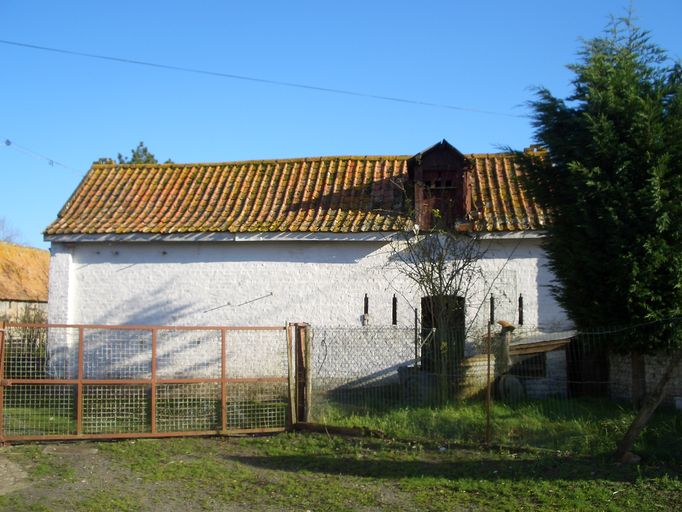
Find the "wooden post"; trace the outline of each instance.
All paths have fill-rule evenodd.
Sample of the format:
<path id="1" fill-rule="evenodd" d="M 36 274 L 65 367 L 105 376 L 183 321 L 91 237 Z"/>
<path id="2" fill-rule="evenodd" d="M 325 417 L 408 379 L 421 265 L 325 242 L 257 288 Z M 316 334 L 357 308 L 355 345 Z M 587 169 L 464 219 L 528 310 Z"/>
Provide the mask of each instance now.
<path id="1" fill-rule="evenodd" d="M 487 352 L 487 372 L 486 395 L 485 403 L 486 415 L 486 424 L 485 441 L 486 445 L 490 445 L 491 441 L 491 399 L 492 401 L 491 392 L 491 323 L 488 324 L 486 344 Z"/>
<path id="2" fill-rule="evenodd" d="M 305 338 L 306 336 L 305 325 L 301 324 L 296 324 L 295 349 L 295 357 L 296 393 L 296 420 L 299 422 L 305 421 L 306 369 L 306 352 Z"/>
<path id="3" fill-rule="evenodd" d="M 307 423 L 311 421 L 312 403 L 312 338 L 310 325 L 305 325 L 304 330 L 305 342 L 304 346 L 305 350 L 305 401 L 304 419 Z"/>
<path id="4" fill-rule="evenodd" d="M 286 330 L 287 340 L 288 377 L 289 399 L 290 411 L 289 409 L 290 425 L 293 426 L 296 422 L 296 376 L 294 372 L 292 337 L 291 330 L 296 327 L 292 324 L 287 324 Z"/>

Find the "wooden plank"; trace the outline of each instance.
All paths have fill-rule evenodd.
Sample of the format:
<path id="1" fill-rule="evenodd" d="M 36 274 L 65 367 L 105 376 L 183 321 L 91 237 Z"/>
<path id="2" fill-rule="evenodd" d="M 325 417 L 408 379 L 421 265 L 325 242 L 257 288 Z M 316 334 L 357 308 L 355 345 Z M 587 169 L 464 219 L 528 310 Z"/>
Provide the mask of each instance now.
<path id="1" fill-rule="evenodd" d="M 344 427 L 306 422 L 299 422 L 293 428 L 298 431 L 318 433 L 323 433 L 333 435 L 351 436 L 356 437 L 363 436 L 367 437 L 384 438 L 387 436 L 383 431 L 371 429 L 364 427 Z"/>
<path id="2" fill-rule="evenodd" d="M 296 409 L 296 377 L 294 373 L 293 353 L 292 352 L 293 348 L 291 330 L 296 328 L 293 324 L 289 324 L 286 331 L 287 335 L 287 352 L 288 374 L 289 409 L 290 424 L 294 426 L 297 420 Z"/>
<path id="3" fill-rule="evenodd" d="M 571 339 L 557 340 L 533 343 L 513 344 L 509 346 L 510 355 L 514 356 L 549 352 L 563 347 L 567 345 L 571 342 L 572 338 Z"/>
<path id="4" fill-rule="evenodd" d="M 11 442 L 52 441 L 63 441 L 93 439 L 121 439 L 164 438 L 183 437 L 212 436 L 223 435 L 219 430 L 205 430 L 207 431 L 165 432 L 158 432 L 152 435 L 150 432 L 142 433 L 93 433 L 80 435 L 68 434 L 33 435 L 19 436 L 7 436 L 4 441 Z M 224 435 L 259 434 L 278 433 L 286 431 L 284 427 L 273 427 L 271 428 L 243 429 L 238 429 L 228 430 Z"/>

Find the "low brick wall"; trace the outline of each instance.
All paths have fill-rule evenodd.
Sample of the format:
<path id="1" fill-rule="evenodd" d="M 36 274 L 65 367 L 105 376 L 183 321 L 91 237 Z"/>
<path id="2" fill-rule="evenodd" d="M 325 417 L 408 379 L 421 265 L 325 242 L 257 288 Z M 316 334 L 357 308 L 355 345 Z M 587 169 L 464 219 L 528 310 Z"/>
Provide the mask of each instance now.
<path id="1" fill-rule="evenodd" d="M 615 399 L 628 400 L 632 399 L 632 382 L 631 359 L 630 355 L 623 355 L 611 354 L 609 358 L 609 383 L 610 396 Z M 663 354 L 656 354 L 658 355 L 645 356 L 645 370 L 647 391 L 651 390 L 657 383 L 667 363 L 669 355 Z M 673 405 L 675 396 L 682 396 L 682 364 L 676 370 L 671 381 L 668 385 L 664 396 L 663 403 L 667 405 Z"/>

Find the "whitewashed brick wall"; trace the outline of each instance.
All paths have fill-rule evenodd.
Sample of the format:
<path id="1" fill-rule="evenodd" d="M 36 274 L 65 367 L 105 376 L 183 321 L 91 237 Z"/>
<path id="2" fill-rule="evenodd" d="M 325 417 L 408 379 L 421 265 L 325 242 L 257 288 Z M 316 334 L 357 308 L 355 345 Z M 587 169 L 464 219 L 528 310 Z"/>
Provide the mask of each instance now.
<path id="1" fill-rule="evenodd" d="M 406 328 L 414 325 L 414 309 L 420 306 L 420 295 L 414 284 L 396 270 L 392 260 L 393 248 L 384 242 L 261 241 L 257 242 L 138 242 L 53 244 L 50 274 L 49 322 L 53 323 L 153 325 L 284 326 L 285 322 L 307 322 L 314 326 L 362 326 L 363 296 L 369 296 L 369 320 L 371 326 L 390 326 L 393 294 L 398 297 L 398 325 Z M 480 263 L 484 276 L 466 305 L 472 343 L 485 328 L 489 313 L 487 295 L 490 290 L 498 297 L 497 318 L 516 323 L 518 294 L 523 294 L 525 326 L 530 329 L 555 329 L 567 326 L 566 317 L 551 296 L 549 289 L 552 277 L 538 239 L 482 241 L 487 252 Z M 174 347 L 170 373 L 208 371 L 208 352 L 202 343 L 192 345 L 191 340 Z M 280 365 L 265 344 L 256 340 L 244 344 L 244 350 L 260 353 L 261 365 Z M 52 336 L 50 351 L 55 354 L 73 351 L 74 336 Z M 236 362 L 230 370 L 251 373 L 246 362 Z M 377 364 L 368 373 L 397 363 L 388 360 Z M 106 356 L 93 356 L 104 364 Z"/>

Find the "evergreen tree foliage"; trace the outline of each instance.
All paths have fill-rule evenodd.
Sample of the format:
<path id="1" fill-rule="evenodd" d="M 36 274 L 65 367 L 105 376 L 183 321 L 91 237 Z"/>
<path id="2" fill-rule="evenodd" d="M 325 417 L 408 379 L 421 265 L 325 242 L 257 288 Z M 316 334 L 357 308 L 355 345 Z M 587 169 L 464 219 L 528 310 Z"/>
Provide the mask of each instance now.
<path id="1" fill-rule="evenodd" d="M 119 164 L 156 164 L 158 162 L 154 155 L 147 148 L 141 140 L 137 147 L 131 151 L 131 155 L 129 158 L 125 158 L 121 153 L 118 153 L 117 160 Z"/>
<path id="2" fill-rule="evenodd" d="M 538 89 L 532 104 L 536 141 L 548 151 L 544 158 L 518 153 L 519 160 L 526 169 L 528 186 L 539 202 L 552 213 L 546 247 L 556 279 L 555 296 L 579 328 L 586 329 L 667 319 L 682 315 L 682 73 L 679 63 L 671 63 L 664 51 L 650 41 L 649 34 L 637 27 L 630 17 L 612 20 L 603 36 L 585 42 L 576 63 L 568 67 L 574 73 L 572 94 L 566 99 L 555 98 L 546 88 Z M 653 336 L 613 337 L 617 348 L 646 352 L 680 344 L 678 337 L 658 328 Z"/>
<path id="3" fill-rule="evenodd" d="M 137 147 L 131 151 L 131 157 L 126 157 L 119 152 L 117 156 L 116 163 L 121 164 L 157 164 L 159 163 L 154 154 L 153 155 L 141 140 Z M 111 164 L 115 163 L 114 159 L 106 157 L 102 157 L 95 161 L 96 164 Z M 163 163 L 174 163 L 170 158 Z"/>

